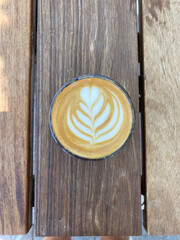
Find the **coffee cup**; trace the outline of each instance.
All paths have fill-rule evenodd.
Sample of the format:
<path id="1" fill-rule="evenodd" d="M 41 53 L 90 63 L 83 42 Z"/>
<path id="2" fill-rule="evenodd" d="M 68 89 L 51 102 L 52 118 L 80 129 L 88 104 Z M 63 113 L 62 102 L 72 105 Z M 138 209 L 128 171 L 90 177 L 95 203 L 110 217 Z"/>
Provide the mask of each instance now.
<path id="1" fill-rule="evenodd" d="M 51 104 L 49 116 L 50 129 L 54 139 L 65 152 L 73 156 L 87 160 L 96 160 L 105 159 L 117 153 L 126 145 L 132 134 L 135 123 L 135 113 L 132 101 L 126 90 L 117 82 L 107 77 L 99 75 L 84 75 L 67 82 L 56 94 Z"/>

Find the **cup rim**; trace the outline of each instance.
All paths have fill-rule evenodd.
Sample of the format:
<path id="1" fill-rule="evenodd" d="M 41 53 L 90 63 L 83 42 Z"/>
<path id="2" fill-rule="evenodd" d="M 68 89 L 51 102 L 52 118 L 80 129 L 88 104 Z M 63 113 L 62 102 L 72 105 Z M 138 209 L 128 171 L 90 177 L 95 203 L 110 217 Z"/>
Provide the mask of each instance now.
<path id="1" fill-rule="evenodd" d="M 87 161 L 95 161 L 104 160 L 108 158 L 112 157 L 121 151 L 127 145 L 131 138 L 135 127 L 136 119 L 135 111 L 133 103 L 131 98 L 126 90 L 121 84 L 110 78 L 103 75 L 93 74 L 86 74 L 88 75 L 84 75 L 74 78 L 71 80 L 65 83 L 56 93 L 50 105 L 49 116 L 49 125 L 51 133 L 56 143 L 59 145 L 62 150 L 68 154 L 73 157 Z M 88 78 L 97 78 L 105 80 L 110 82 L 117 86 L 122 90 L 126 97 L 130 105 L 132 113 L 132 122 L 131 129 L 129 135 L 121 147 L 120 147 L 114 152 L 110 154 L 103 157 L 97 158 L 88 158 L 75 154 L 64 147 L 58 139 L 54 131 L 52 121 L 52 110 L 55 102 L 60 93 L 67 87 L 71 84 L 77 81 L 79 81 Z"/>

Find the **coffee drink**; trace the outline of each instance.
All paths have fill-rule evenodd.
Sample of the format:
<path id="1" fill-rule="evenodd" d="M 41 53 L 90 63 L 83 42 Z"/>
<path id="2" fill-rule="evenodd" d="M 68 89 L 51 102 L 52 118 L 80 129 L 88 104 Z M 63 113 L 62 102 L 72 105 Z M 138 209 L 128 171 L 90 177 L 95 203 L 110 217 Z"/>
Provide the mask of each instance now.
<path id="1" fill-rule="evenodd" d="M 86 75 L 70 82 L 57 93 L 52 103 L 50 111 L 50 125 L 51 131 L 55 139 L 62 147 L 66 151 L 76 156 L 87 159 L 102 159 L 112 155 L 120 149 L 124 145 L 131 134 L 134 124 L 134 110 L 130 98 L 124 89 L 119 85 L 110 79 L 106 78 L 107 77 L 92 75 L 90 76 Z"/>

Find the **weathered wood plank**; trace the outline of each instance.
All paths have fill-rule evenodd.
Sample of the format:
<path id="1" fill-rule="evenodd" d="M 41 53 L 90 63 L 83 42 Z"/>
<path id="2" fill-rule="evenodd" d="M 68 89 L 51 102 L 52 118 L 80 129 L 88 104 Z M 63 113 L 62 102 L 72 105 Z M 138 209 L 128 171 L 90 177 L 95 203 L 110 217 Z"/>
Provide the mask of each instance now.
<path id="1" fill-rule="evenodd" d="M 31 61 L 30 56 L 30 48 L 31 12 L 31 0 L 12 1 L 4 0 L 0 2 L 0 176 L 0 234 L 25 234 L 29 229 L 29 124 L 30 70 L 30 65 Z"/>
<path id="2" fill-rule="evenodd" d="M 100 237 L 100 240 L 129 240 L 129 237 Z M 67 237 L 44 237 L 43 240 L 70 240 L 75 238 Z M 99 237 L 96 238 L 99 239 Z"/>
<path id="3" fill-rule="evenodd" d="M 128 236 L 126 237 L 121 236 L 123 237 L 116 236 L 118 237 L 113 237 L 107 236 L 105 237 L 101 237 L 100 240 L 129 240 L 129 238 Z"/>
<path id="4" fill-rule="evenodd" d="M 71 237 L 44 237 L 43 240 L 71 240 Z"/>
<path id="5" fill-rule="evenodd" d="M 37 164 L 36 179 L 36 235 L 65 236 L 92 235 L 97 236 L 106 235 L 136 235 L 141 234 L 140 191 L 140 176 L 139 133 L 138 114 L 139 110 L 138 69 L 136 15 L 136 1 L 126 0 L 94 0 L 90 1 L 86 0 L 80 1 L 72 0 L 65 1 L 53 0 L 39 1 L 38 12 L 38 41 L 37 64 L 37 100 L 36 107 L 37 111 L 36 122 L 36 160 Z M 136 114 L 137 124 L 131 140 L 121 153 L 105 161 L 91 162 L 84 161 L 70 157 L 57 146 L 50 133 L 48 121 L 48 116 L 50 104 L 55 93 L 64 83 L 73 78 L 84 74 L 100 74 L 108 76 L 119 82 L 127 89 L 134 103 Z"/>
<path id="6" fill-rule="evenodd" d="M 180 0 L 157 0 L 159 1 L 148 0 L 143 2 L 143 27 L 144 49 L 144 67 L 145 113 L 146 148 L 146 220 L 147 230 L 149 234 L 166 235 L 180 234 L 180 158 L 180 96 L 179 92 L 180 88 L 180 76 L 179 72 L 180 60 Z"/>
<path id="7" fill-rule="evenodd" d="M 112 237 L 108 236 L 110 237 L 100 237 L 100 240 L 129 240 L 129 237 Z M 44 237 L 43 240 L 69 240 L 73 239 L 74 240 L 74 236 L 73 238 L 69 237 Z M 99 237 L 96 238 L 99 239 Z"/>

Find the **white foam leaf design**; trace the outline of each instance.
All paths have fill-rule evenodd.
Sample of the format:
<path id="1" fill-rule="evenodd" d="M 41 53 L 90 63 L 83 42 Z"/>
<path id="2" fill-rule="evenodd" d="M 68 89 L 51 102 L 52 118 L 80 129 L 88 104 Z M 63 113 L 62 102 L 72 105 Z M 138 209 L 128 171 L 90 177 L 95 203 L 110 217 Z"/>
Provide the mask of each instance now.
<path id="1" fill-rule="evenodd" d="M 104 100 L 103 95 L 102 95 L 97 103 L 93 108 L 92 111 L 92 115 L 93 119 L 94 119 L 96 115 L 100 112 L 103 106 Z"/>
<path id="2" fill-rule="evenodd" d="M 83 111 L 87 114 L 89 114 L 89 110 L 87 106 L 85 104 L 81 103 L 80 102 L 80 106 Z"/>
<path id="3" fill-rule="evenodd" d="M 71 120 L 70 115 L 70 111 L 68 111 L 68 125 L 72 132 L 78 137 L 88 142 L 92 143 L 92 138 L 87 136 L 88 135 L 86 135 L 82 133 L 80 133 L 82 132 L 78 130 L 77 127 L 75 127 Z"/>
<path id="4" fill-rule="evenodd" d="M 82 101 L 79 104 L 79 110 L 76 110 L 76 115 L 70 116 L 70 110 L 68 110 L 68 125 L 71 131 L 79 138 L 91 144 L 101 143 L 111 139 L 118 133 L 121 127 L 123 120 L 123 109 L 121 103 L 116 95 L 112 92 L 112 98 L 114 106 L 113 109 L 114 109 L 113 114 L 111 108 L 110 103 L 105 102 L 104 97 L 99 88 L 95 86 L 91 87 L 86 86 L 82 88 L 80 92 L 80 96 Z M 108 117 L 110 119 L 105 126 L 103 124 L 107 121 Z M 112 115 L 110 118 L 110 113 Z M 102 125 L 104 126 L 101 128 Z"/>
<path id="5" fill-rule="evenodd" d="M 91 120 L 93 119 L 88 118 L 85 114 L 81 113 L 78 109 L 76 112 L 76 113 L 78 117 L 83 123 L 91 128 L 93 128 L 92 121 Z"/>
<path id="6" fill-rule="evenodd" d="M 107 119 L 109 115 L 110 111 L 110 106 L 108 103 L 104 111 L 97 119 L 94 124 L 95 130 L 97 128 L 104 123 Z"/>
<path id="7" fill-rule="evenodd" d="M 97 136 L 98 136 L 110 130 L 115 124 L 117 120 L 118 112 L 118 106 L 114 98 L 113 97 L 114 107 L 114 112 L 112 117 L 108 124 L 102 129 L 97 132 Z M 123 116 L 121 113 L 120 118 L 122 122 L 123 120 Z M 122 113 L 122 108 L 120 104 L 120 110 Z"/>

